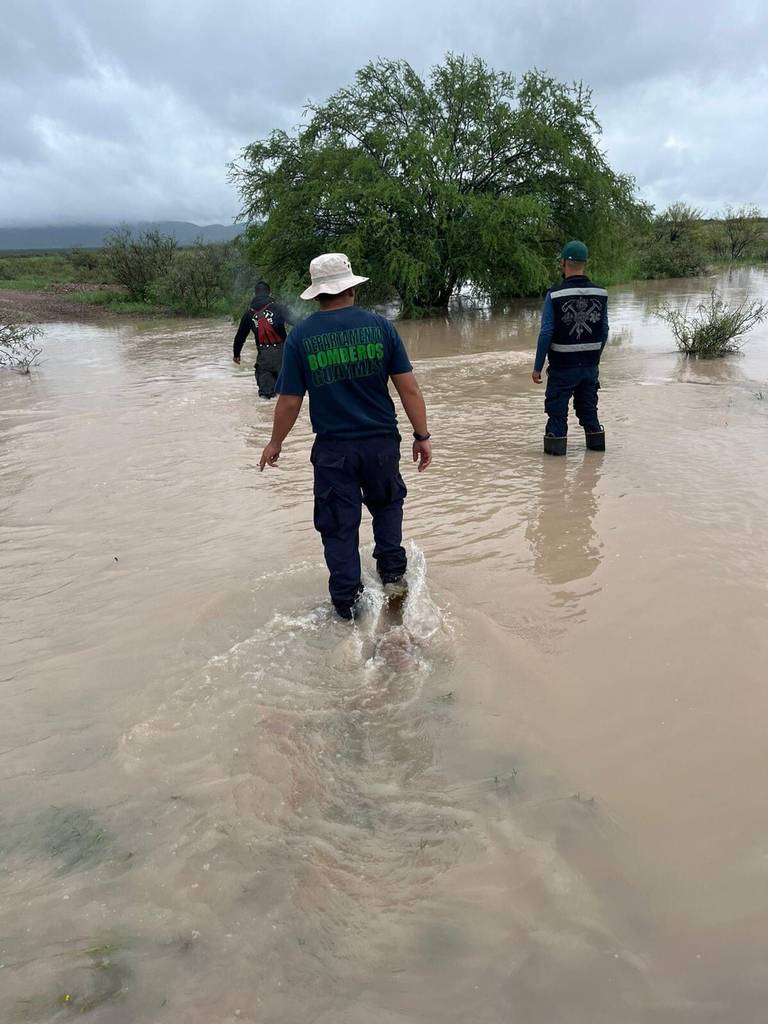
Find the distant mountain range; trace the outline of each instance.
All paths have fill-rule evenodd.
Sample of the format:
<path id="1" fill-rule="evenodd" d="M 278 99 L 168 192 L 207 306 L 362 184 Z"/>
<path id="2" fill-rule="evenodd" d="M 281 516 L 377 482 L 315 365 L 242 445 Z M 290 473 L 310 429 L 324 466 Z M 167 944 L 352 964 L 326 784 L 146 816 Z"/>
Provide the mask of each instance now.
<path id="1" fill-rule="evenodd" d="M 64 226 L 36 227 L 0 227 L 0 250 L 43 250 L 81 248 L 93 249 L 102 247 L 106 236 L 120 226 L 127 226 L 136 234 L 153 229 L 174 237 L 182 245 L 189 245 L 199 238 L 207 242 L 222 242 L 232 240 L 244 231 L 244 226 L 215 224 L 205 225 L 176 221 L 130 223 L 123 225 L 100 225 L 84 224 Z"/>

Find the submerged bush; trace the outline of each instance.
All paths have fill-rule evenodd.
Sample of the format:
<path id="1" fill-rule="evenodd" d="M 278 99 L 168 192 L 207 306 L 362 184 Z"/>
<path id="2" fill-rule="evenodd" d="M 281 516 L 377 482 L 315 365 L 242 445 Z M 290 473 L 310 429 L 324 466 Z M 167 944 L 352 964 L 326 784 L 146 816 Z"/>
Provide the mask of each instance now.
<path id="1" fill-rule="evenodd" d="M 658 308 L 654 315 L 670 325 L 678 348 L 683 353 L 704 358 L 714 358 L 738 351 L 744 342 L 744 336 L 754 327 L 768 318 L 768 303 L 746 298 L 737 304 L 730 304 L 713 289 L 706 300 L 700 301 L 693 312 L 689 314 L 689 306 L 679 309 L 666 304 Z"/>
<path id="2" fill-rule="evenodd" d="M 43 349 L 34 344 L 35 340 L 41 333 L 40 328 L 14 321 L 9 322 L 0 322 L 0 367 L 6 367 L 23 374 L 29 373 L 32 366 L 36 364 Z"/>

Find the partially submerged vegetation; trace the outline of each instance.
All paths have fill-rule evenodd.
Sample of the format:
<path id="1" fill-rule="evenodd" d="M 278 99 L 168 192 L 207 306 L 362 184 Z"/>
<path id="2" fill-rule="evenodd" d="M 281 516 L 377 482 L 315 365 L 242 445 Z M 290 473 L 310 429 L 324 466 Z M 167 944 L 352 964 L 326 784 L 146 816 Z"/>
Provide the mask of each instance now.
<path id="1" fill-rule="evenodd" d="M 19 253 L 0 255 L 0 303 L 4 292 L 17 292 L 24 307 L 23 295 L 47 297 L 52 306 L 77 303 L 111 315 L 239 316 L 247 302 L 254 279 L 269 269 L 251 235 L 248 241 L 223 244 L 201 243 L 181 249 L 172 238 L 152 233 L 136 237 L 120 231 L 103 250 L 76 250 L 52 253 Z M 607 285 L 638 279 L 697 276 L 723 266 L 768 263 L 768 221 L 752 206 L 724 212 L 720 219 L 703 219 L 701 212 L 680 202 L 638 224 L 633 239 L 621 243 L 614 238 L 608 248 L 598 249 L 589 269 L 594 278 Z M 277 294 L 290 303 L 303 286 L 306 268 L 284 276 L 270 277 Z M 375 289 L 367 288 L 366 299 L 370 301 Z"/>
<path id="2" fill-rule="evenodd" d="M 601 131 L 589 89 L 580 82 L 569 86 L 535 70 L 518 77 L 491 69 L 481 59 L 450 54 L 423 79 L 404 61 L 378 60 L 358 70 L 353 83 L 306 110 L 307 118 L 294 135 L 279 130 L 247 147 L 230 173 L 241 194 L 249 258 L 277 285 L 294 292 L 310 258 L 322 251 L 344 250 L 372 281 L 366 293 L 378 300 L 397 302 L 405 315 L 419 315 L 445 308 L 458 291 L 471 289 L 481 298 L 499 306 L 512 297 L 540 294 L 557 277 L 557 254 L 567 238 L 579 237 L 591 247 L 591 275 L 605 285 L 639 278 L 692 276 L 706 271 L 719 261 L 768 259 L 768 224 L 755 207 L 726 208 L 715 221 L 682 201 L 656 213 L 637 197 L 634 180 L 611 169 L 600 146 Z"/>
<path id="3" fill-rule="evenodd" d="M 35 343 L 40 334 L 40 329 L 33 325 L 27 324 L 9 318 L 4 321 L 0 321 L 0 367 L 4 367 L 23 374 L 28 374 L 32 366 L 37 363 L 42 352 L 42 348 Z"/>
<path id="4" fill-rule="evenodd" d="M 756 206 L 725 207 L 717 217 L 706 218 L 702 210 L 678 201 L 652 217 L 636 244 L 639 260 L 637 278 L 669 278 L 698 276 L 715 268 L 740 263 L 764 263 L 768 261 L 768 221 Z"/>
<path id="5" fill-rule="evenodd" d="M 370 280 L 365 301 L 397 303 L 403 316 L 419 316 L 447 307 L 461 292 L 499 307 L 514 297 L 540 294 L 557 278 L 557 254 L 566 239 L 578 236 L 591 247 L 590 275 L 605 285 L 637 279 L 696 276 L 725 263 L 768 261 L 768 222 L 756 206 L 725 207 L 715 219 L 683 201 L 656 212 L 637 197 L 634 180 L 611 169 L 600 146 L 600 127 L 589 89 L 581 83 L 567 85 L 534 69 L 518 77 L 490 68 L 480 59 L 450 54 L 423 79 L 404 61 L 379 60 L 362 67 L 351 84 L 307 109 L 307 119 L 294 135 L 278 130 L 248 146 L 230 174 L 240 193 L 247 233 L 229 244 L 202 243 L 182 249 L 173 238 L 153 230 L 136 237 L 128 229 L 116 231 L 102 250 L 0 255 L 0 289 L 62 294 L 111 313 L 168 313 L 191 316 L 240 314 L 256 277 L 265 276 L 278 297 L 292 302 L 305 282 L 309 260 L 322 251 L 344 251 Z"/>
<path id="6" fill-rule="evenodd" d="M 514 297 L 539 293 L 551 283 L 557 252 L 567 237 L 582 237 L 592 244 L 594 255 L 609 263 L 622 238 L 634 232 L 648 212 L 634 197 L 634 182 L 610 168 L 598 144 L 600 130 L 589 89 L 580 83 L 568 85 L 534 69 L 519 77 L 490 68 L 480 59 L 450 54 L 423 79 L 405 61 L 379 60 L 362 67 L 351 85 L 308 109 L 309 119 L 294 136 L 279 130 L 247 147 L 232 172 L 249 226 L 245 239 L 252 259 L 275 284 L 303 278 L 309 260 L 320 251 L 344 251 L 372 282 L 366 291 L 377 301 L 397 301 L 405 315 L 418 315 L 447 307 L 454 294 L 469 287 L 496 306 Z"/>
<path id="7" fill-rule="evenodd" d="M 698 303 L 691 313 L 689 305 L 681 309 L 666 304 L 657 309 L 655 315 L 670 325 L 678 348 L 683 353 L 701 358 L 715 358 L 739 351 L 745 340 L 745 335 L 753 328 L 768 318 L 768 303 L 746 298 L 739 302 L 730 303 L 713 290 L 706 299 Z"/>

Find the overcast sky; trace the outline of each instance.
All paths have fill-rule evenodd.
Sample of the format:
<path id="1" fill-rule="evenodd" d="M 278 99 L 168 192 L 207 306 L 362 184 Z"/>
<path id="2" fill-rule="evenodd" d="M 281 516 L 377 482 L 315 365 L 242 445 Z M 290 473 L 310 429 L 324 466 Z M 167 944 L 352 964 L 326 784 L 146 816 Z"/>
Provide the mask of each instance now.
<path id="1" fill-rule="evenodd" d="M 0 226 L 181 218 L 201 223 L 232 221 L 238 200 L 226 178 L 226 166 L 245 144 L 274 128 L 295 126 L 307 99 L 320 100 L 351 79 L 356 69 L 375 56 L 407 59 L 422 73 L 448 50 L 482 55 L 493 67 L 519 73 L 535 65 L 565 80 L 582 79 L 593 88 L 611 165 L 636 177 L 642 195 L 658 206 L 681 197 L 712 212 L 726 203 L 754 202 L 768 209 L 768 0 L 584 0 L 567 4 L 529 0 L 364 0 L 360 4 L 277 0 L 268 5 L 250 0 L 2 0 L 0 39 Z"/>

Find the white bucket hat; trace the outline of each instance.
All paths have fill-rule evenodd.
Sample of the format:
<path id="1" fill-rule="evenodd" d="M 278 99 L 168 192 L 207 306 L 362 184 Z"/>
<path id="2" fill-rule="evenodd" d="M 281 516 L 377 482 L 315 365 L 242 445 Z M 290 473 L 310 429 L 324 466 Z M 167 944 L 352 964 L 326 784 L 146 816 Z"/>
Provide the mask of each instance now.
<path id="1" fill-rule="evenodd" d="M 301 298 L 307 300 L 312 299 L 321 294 L 335 295 L 368 281 L 368 277 L 363 277 L 353 274 L 350 262 L 347 256 L 342 253 L 325 253 L 312 260 L 309 267 L 312 284 L 301 294 Z"/>

